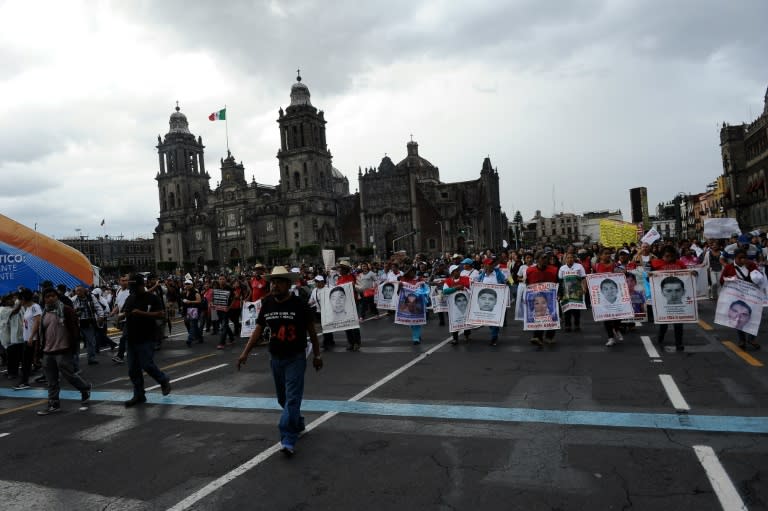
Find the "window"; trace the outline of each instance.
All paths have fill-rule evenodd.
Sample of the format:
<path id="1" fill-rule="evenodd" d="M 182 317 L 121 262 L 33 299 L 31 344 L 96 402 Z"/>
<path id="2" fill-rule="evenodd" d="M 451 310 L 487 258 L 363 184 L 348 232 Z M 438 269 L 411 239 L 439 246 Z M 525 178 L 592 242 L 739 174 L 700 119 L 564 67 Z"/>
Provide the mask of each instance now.
<path id="1" fill-rule="evenodd" d="M 448 192 L 441 192 L 441 198 L 444 199 L 448 199 L 449 197 L 449 196 Z"/>
<path id="2" fill-rule="evenodd" d="M 172 249 L 169 247 L 167 250 L 168 255 L 171 255 L 172 253 Z"/>
<path id="3" fill-rule="evenodd" d="M 293 176 L 294 178 L 294 187 L 296 190 L 300 189 L 301 184 L 300 180 L 301 178 L 299 173 L 297 172 L 295 172 Z"/>

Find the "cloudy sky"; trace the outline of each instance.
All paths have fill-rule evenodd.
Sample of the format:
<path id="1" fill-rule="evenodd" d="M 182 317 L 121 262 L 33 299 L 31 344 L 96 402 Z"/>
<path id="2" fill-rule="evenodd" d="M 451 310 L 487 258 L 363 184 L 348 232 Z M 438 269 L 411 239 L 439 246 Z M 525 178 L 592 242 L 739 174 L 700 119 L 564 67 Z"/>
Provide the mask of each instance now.
<path id="1" fill-rule="evenodd" d="M 621 208 L 629 220 L 629 187 L 647 186 L 651 206 L 680 192 L 701 192 L 720 172 L 718 124 L 747 122 L 761 113 L 767 84 L 768 3 L 763 0 L 716 1 L 566 0 L 546 3 L 534 0 L 356 1 L 172 1 L 135 2 L 0 1 L 0 168 L 3 178 L 0 212 L 52 236 L 103 235 L 150 236 L 158 216 L 156 136 L 168 132 L 168 118 L 178 100 L 194 134 L 203 136 L 212 188 L 220 177 L 218 161 L 225 153 L 224 123 L 207 121 L 208 113 L 228 105 L 230 149 L 259 183 L 277 184 L 277 108 L 287 106 L 297 67 L 311 91 L 313 105 L 326 111 L 328 143 L 336 166 L 349 177 L 351 190 L 356 190 L 358 166 L 376 166 L 386 152 L 395 162 L 404 157 L 410 134 L 419 142 L 420 154 L 439 167 L 443 182 L 478 177 L 483 158 L 489 154 L 501 177 L 502 206 L 510 218 L 517 209 L 528 219 L 536 210 L 577 212 Z"/>

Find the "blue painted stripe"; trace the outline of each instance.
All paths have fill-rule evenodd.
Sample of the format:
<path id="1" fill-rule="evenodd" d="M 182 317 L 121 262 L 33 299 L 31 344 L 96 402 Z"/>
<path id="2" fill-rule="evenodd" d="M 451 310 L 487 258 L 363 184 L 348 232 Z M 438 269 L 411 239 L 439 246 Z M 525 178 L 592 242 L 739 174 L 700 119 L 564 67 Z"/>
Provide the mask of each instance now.
<path id="1" fill-rule="evenodd" d="M 351 414 L 424 418 L 436 418 L 454 420 L 492 422 L 538 423 L 617 428 L 665 429 L 714 432 L 767 434 L 768 430 L 768 417 L 727 416 L 616 412 L 553 410 L 475 406 L 340 401 L 334 400 L 304 400 L 301 409 L 307 412 L 334 412 Z M 281 410 L 274 398 L 175 394 L 164 397 L 156 393 L 148 393 L 147 398 L 149 403 L 162 405 L 193 406 L 255 410 Z M 14 391 L 10 389 L 0 389 L 0 397 L 32 398 L 34 399 L 47 398 L 47 392 L 43 390 Z M 130 398 L 132 394 L 124 392 L 95 392 L 90 399 L 97 401 L 121 402 Z M 61 391 L 61 398 L 67 400 L 80 400 L 80 393 L 75 391 Z"/>

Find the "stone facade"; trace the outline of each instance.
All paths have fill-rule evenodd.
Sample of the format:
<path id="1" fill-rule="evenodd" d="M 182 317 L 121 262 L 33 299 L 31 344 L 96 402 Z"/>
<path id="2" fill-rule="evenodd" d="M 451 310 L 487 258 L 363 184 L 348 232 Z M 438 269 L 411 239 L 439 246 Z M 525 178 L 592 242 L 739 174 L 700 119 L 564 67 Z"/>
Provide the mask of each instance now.
<path id="1" fill-rule="evenodd" d="M 337 256 L 369 253 L 374 257 L 386 257 L 395 241 L 395 249 L 436 254 L 444 250 L 466 250 L 473 247 L 500 247 L 508 222 L 499 205 L 499 174 L 486 157 L 477 179 L 458 183 L 441 183 L 437 167 L 418 155 L 418 145 L 412 141 L 407 146 L 407 157 L 396 165 L 385 156 L 378 169 L 359 169 L 360 193 L 349 194 L 349 181 L 332 163 L 332 156 L 326 144 L 325 113 L 311 105 L 309 88 L 299 78 L 291 89 L 289 107 L 278 110 L 280 145 L 277 154 L 281 181 L 275 186 L 245 181 L 245 166 L 230 153 L 220 160 L 221 180 L 214 189 L 210 188 L 210 176 L 205 169 L 203 141 L 190 132 L 187 119 L 178 106 L 171 115 L 169 132 L 158 140 L 159 170 L 156 176 L 159 191 L 160 213 L 154 239 L 156 261 L 176 261 L 180 266 L 211 267 L 244 265 L 257 261 L 269 263 L 318 259 L 301 253 L 326 248 L 337 248 Z"/>
<path id="2" fill-rule="evenodd" d="M 722 206 L 726 217 L 737 218 L 742 231 L 761 230 L 768 230 L 768 182 L 766 182 L 766 173 L 768 169 L 768 89 L 764 98 L 764 109 L 761 115 L 751 123 L 733 126 L 723 123 L 720 133 L 720 140 L 723 169 L 723 189 Z"/>

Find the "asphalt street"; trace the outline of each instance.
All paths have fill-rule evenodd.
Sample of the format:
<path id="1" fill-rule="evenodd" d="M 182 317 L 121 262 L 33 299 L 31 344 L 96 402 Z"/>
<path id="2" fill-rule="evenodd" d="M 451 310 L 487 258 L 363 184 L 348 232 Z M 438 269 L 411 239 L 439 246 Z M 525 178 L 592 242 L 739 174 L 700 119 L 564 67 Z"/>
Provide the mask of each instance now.
<path id="1" fill-rule="evenodd" d="M 325 368 L 318 373 L 308 367 L 303 409 L 308 427 L 291 459 L 278 452 L 277 407 L 265 347 L 257 348 L 242 371 L 236 372 L 235 361 L 245 341 L 218 352 L 212 335 L 187 349 L 182 323 L 177 325 L 155 360 L 173 379 L 173 393 L 163 398 L 158 387 L 148 393 L 149 404 L 126 410 L 121 403 L 132 395 L 126 367 L 112 364 L 109 351 L 99 354 L 100 365 L 83 367 L 83 375 L 95 385 L 90 409 L 79 411 L 79 394 L 63 382 L 62 413 L 41 418 L 34 413 L 45 405 L 45 388 L 14 392 L 8 382 L 0 392 L 0 509 L 29 510 L 213 510 L 244 509 L 301 510 L 705 510 L 768 509 L 768 379 L 766 350 L 743 352 L 734 345 L 736 332 L 713 324 L 713 303 L 700 303 L 701 323 L 685 325 L 686 352 L 674 352 L 671 330 L 664 348 L 655 344 L 655 326 L 640 323 L 615 346 L 607 349 L 602 325 L 592 322 L 590 310 L 582 313 L 583 333 L 558 333 L 556 345 L 536 348 L 519 322 L 509 321 L 496 348 L 489 345 L 489 329 L 474 330 L 470 343 L 450 344 L 448 330 L 432 317 L 419 346 L 411 345 L 409 328 L 392 324 L 392 315 L 363 322 L 361 352 L 345 352 L 344 333 L 336 333 L 337 348 L 324 354 Z"/>

